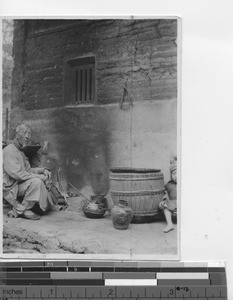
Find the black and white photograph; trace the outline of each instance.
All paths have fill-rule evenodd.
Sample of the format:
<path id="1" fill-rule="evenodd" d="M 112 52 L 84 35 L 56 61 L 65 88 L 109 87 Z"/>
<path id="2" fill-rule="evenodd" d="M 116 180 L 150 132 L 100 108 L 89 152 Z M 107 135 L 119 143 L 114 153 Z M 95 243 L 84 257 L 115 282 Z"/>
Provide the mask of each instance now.
<path id="1" fill-rule="evenodd" d="M 78 258 L 179 259 L 180 227 L 180 109 L 181 19 L 173 16 L 161 17 L 109 17 L 56 18 L 2 18 L 2 180 L 3 186 L 2 213 L 2 256 L 12 258 L 71 257 Z"/>

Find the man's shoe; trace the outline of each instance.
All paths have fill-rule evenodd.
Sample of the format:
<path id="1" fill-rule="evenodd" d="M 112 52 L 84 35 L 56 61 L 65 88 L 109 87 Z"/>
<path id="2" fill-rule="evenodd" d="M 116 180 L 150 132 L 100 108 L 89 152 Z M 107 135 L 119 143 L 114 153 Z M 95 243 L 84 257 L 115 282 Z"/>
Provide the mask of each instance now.
<path id="1" fill-rule="evenodd" d="M 40 218 L 40 216 L 34 213 L 30 210 L 26 210 L 22 215 L 23 218 L 31 220 L 39 220 Z"/>

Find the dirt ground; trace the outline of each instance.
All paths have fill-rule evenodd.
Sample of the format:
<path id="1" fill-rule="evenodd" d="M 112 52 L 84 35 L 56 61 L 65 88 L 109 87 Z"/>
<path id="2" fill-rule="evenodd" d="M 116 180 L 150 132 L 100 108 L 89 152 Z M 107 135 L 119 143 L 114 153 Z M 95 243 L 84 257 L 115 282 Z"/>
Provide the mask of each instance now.
<path id="1" fill-rule="evenodd" d="M 113 254 L 144 255 L 159 255 L 172 256 L 177 255 L 177 227 L 172 231 L 166 234 L 162 231 L 166 224 L 165 220 L 159 220 L 152 223 L 144 224 L 131 224 L 127 230 L 117 230 L 113 228 L 111 217 L 108 211 L 102 219 L 88 219 L 82 212 L 80 203 L 83 199 L 79 197 L 68 198 L 69 207 L 64 211 L 51 211 L 47 214 L 42 216 L 40 220 L 36 221 L 32 221 L 21 218 L 13 219 L 7 217 L 8 208 L 3 208 L 3 249 L 4 253 L 9 254 L 14 253 L 19 255 L 22 254 Z"/>

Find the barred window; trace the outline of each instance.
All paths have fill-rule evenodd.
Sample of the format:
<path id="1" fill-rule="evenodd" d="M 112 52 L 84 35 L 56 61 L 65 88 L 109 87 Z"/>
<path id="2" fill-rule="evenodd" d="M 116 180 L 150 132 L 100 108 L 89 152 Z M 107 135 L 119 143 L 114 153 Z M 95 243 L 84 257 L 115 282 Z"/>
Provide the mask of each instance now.
<path id="1" fill-rule="evenodd" d="M 76 58 L 68 61 L 66 67 L 65 98 L 65 103 L 76 104 L 80 104 L 95 103 L 95 57 L 85 57 L 83 58 Z"/>

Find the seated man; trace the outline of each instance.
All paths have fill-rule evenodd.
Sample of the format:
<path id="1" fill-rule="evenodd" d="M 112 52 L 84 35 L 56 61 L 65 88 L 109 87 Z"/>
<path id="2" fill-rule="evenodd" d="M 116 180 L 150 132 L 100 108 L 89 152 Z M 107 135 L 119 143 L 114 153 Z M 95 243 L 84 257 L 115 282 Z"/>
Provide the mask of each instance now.
<path id="1" fill-rule="evenodd" d="M 16 128 L 16 137 L 11 144 L 10 144 L 3 149 L 3 198 L 12 205 L 12 209 L 8 214 L 9 217 L 15 217 L 22 216 L 28 219 L 37 220 L 41 217 L 31 210 L 37 202 L 42 211 L 47 211 L 50 206 L 54 204 L 51 200 L 51 196 L 47 190 L 46 185 L 50 180 L 50 171 L 43 167 L 31 168 L 28 158 L 25 155 L 23 151 L 26 146 L 30 145 L 31 137 L 31 128 L 24 123 Z M 21 203 L 17 201 L 18 196 L 24 198 Z"/>

